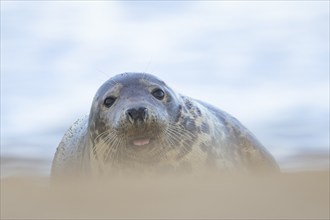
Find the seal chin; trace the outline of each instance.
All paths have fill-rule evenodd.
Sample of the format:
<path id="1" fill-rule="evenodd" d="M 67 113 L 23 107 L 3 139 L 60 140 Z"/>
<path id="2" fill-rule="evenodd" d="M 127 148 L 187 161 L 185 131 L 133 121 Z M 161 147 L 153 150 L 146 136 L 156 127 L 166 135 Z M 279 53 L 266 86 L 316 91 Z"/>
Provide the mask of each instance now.
<path id="1" fill-rule="evenodd" d="M 133 145 L 136 146 L 144 146 L 149 144 L 150 142 L 150 138 L 143 138 L 141 139 L 137 139 L 133 140 Z"/>

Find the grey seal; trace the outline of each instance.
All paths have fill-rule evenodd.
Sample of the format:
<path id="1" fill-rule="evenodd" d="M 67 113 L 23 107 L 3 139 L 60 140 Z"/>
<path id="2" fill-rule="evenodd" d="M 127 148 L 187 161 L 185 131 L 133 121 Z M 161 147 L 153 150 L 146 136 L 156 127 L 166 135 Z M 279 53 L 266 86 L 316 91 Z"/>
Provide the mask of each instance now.
<path id="1" fill-rule="evenodd" d="M 207 103 L 181 95 L 155 76 L 147 73 L 124 73 L 115 76 L 106 81 L 98 90 L 93 100 L 89 115 L 80 118 L 73 124 L 65 134 L 56 151 L 52 166 L 51 177 L 78 176 L 105 176 L 124 171 L 136 170 L 143 172 L 152 172 L 159 173 L 188 171 L 193 172 L 198 170 L 241 171 L 278 171 L 279 167 L 273 157 L 248 129 L 243 126 L 239 121 L 227 113 Z"/>

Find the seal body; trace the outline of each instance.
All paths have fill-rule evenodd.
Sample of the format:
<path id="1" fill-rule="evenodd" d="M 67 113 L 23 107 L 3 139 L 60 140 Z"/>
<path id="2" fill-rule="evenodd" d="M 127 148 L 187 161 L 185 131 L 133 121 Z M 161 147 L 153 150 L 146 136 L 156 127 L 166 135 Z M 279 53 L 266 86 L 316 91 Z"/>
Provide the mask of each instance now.
<path id="1" fill-rule="evenodd" d="M 97 92 L 94 98 L 89 115 L 78 119 L 65 134 L 57 149 L 52 166 L 52 177 L 77 176 L 101 176 L 114 175 L 114 173 L 135 171 L 160 173 L 167 172 L 193 172 L 199 170 L 240 171 L 276 171 L 278 167 L 274 159 L 250 131 L 245 128 L 239 121 L 225 112 L 209 104 L 179 94 L 153 75 L 144 73 L 124 73 L 113 77 L 104 83 Z"/>

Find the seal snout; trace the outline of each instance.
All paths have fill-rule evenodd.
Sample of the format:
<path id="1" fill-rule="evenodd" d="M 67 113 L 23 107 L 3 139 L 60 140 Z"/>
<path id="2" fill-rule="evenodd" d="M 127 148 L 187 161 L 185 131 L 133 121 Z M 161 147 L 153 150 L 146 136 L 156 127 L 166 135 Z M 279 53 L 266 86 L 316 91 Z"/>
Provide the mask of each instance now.
<path id="1" fill-rule="evenodd" d="M 126 111 L 126 115 L 128 120 L 133 124 L 133 123 L 137 123 L 138 121 L 145 122 L 148 117 L 148 112 L 147 108 L 143 107 L 140 107 L 136 108 L 131 108 Z"/>

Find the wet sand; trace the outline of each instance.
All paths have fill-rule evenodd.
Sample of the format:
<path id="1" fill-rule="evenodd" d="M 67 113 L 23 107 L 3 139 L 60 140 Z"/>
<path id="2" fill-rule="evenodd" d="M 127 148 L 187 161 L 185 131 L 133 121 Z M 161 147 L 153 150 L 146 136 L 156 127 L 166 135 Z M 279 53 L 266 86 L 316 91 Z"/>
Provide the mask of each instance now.
<path id="1" fill-rule="evenodd" d="M 171 176 L 145 177 L 140 178 L 134 177 L 124 177 L 94 182 L 68 182 L 50 187 L 48 177 L 34 176 L 6 177 L 1 179 L 1 219 L 96 219 L 140 218 L 163 219 L 179 218 L 198 219 L 214 218 L 219 219 L 236 219 L 240 218 L 259 219 L 329 219 L 329 170 L 324 171 L 298 172 L 262 176 L 258 175 L 251 176 L 241 175 L 204 175 L 175 177 Z"/>

